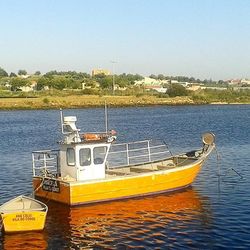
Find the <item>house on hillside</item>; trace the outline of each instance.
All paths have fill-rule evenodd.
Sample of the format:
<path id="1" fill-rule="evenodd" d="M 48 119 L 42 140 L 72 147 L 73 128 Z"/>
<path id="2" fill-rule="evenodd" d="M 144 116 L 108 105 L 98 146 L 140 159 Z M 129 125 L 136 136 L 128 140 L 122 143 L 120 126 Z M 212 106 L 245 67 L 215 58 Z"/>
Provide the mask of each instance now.
<path id="1" fill-rule="evenodd" d="M 165 93 L 167 90 L 167 88 L 163 87 L 163 84 L 168 82 L 162 80 L 154 79 L 149 77 L 145 77 L 141 80 L 135 81 L 135 86 L 140 86 L 146 89 L 147 90 L 154 90 L 160 93 Z"/>
<path id="2" fill-rule="evenodd" d="M 24 79 L 26 79 L 30 77 L 32 75 L 25 74 L 27 75 L 17 75 L 17 77 Z"/>
<path id="3" fill-rule="evenodd" d="M 87 89 L 96 88 L 100 88 L 100 84 L 96 81 L 93 81 L 89 82 L 82 82 L 82 89 Z"/>
<path id="4" fill-rule="evenodd" d="M 193 92 L 200 90 L 202 87 L 200 85 L 196 85 L 192 84 L 194 85 L 189 85 L 185 88 L 190 91 L 195 91 Z"/>
<path id="5" fill-rule="evenodd" d="M 37 82 L 33 80 L 29 86 L 24 86 L 19 88 L 21 91 L 26 92 L 35 91 L 37 86 Z"/>
<path id="6" fill-rule="evenodd" d="M 249 85 L 250 85 L 250 80 L 248 79 L 230 79 L 232 80 L 228 80 L 227 82 L 229 86 L 236 87 L 240 87 L 244 86 L 245 87 Z"/>
<path id="7" fill-rule="evenodd" d="M 226 82 L 231 86 L 237 86 L 241 85 L 241 79 L 231 79 Z"/>
<path id="8" fill-rule="evenodd" d="M 242 79 L 241 82 L 242 85 L 250 85 L 250 80 L 248 79 Z"/>
<path id="9" fill-rule="evenodd" d="M 107 76 L 111 75 L 111 72 L 109 70 L 103 69 L 93 69 L 91 73 L 92 77 L 96 75 L 103 75 Z"/>

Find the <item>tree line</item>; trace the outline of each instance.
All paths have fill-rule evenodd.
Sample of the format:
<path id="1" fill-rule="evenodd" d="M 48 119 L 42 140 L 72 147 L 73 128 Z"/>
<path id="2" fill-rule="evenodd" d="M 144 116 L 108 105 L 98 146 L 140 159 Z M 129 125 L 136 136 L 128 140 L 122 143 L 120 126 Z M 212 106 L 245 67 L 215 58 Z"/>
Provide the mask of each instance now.
<path id="1" fill-rule="evenodd" d="M 0 66 L 0 87 L 3 88 L 9 86 L 12 91 L 16 91 L 25 86 L 30 86 L 35 83 L 37 91 L 48 89 L 55 89 L 59 90 L 68 89 L 91 89 L 92 91 L 100 89 L 103 90 L 113 90 L 113 86 L 114 82 L 116 87 L 127 89 L 135 89 L 134 83 L 138 80 L 142 80 L 144 77 L 138 74 L 128 74 L 124 73 L 119 75 L 107 75 L 101 74 L 93 76 L 87 73 L 72 71 L 59 71 L 53 70 L 41 75 L 41 71 L 36 71 L 32 76 L 28 76 L 26 70 L 20 69 L 17 74 L 12 72 L 9 74 L 2 68 Z M 174 83 L 174 80 L 181 82 L 187 82 L 208 84 L 224 84 L 224 81 L 215 82 L 211 80 L 206 80 L 206 79 L 202 81 L 193 77 L 179 76 L 164 76 L 163 74 L 155 75 L 152 74 L 148 77 L 158 80 L 168 80 L 170 84 L 164 84 L 168 88 L 167 93 L 169 96 L 184 95 L 188 95 L 187 90 L 182 86 L 178 84 Z M 172 80 L 173 84 L 171 84 Z"/>
<path id="2" fill-rule="evenodd" d="M 179 82 L 196 83 L 200 84 L 200 83 L 208 85 L 217 84 L 227 84 L 227 82 L 223 80 L 215 81 L 210 78 L 211 79 L 207 79 L 201 80 L 198 78 L 183 76 L 165 76 L 162 74 L 160 74 L 156 75 L 152 74 L 148 77 L 158 80 L 170 80 L 168 81 L 174 80 Z"/>
<path id="3" fill-rule="evenodd" d="M 131 95 L 135 96 L 146 95 L 153 95 L 159 97 L 189 96 L 192 99 L 197 103 L 207 103 L 219 101 L 228 102 L 235 102 L 250 103 L 250 90 L 246 88 L 235 90 L 222 80 L 217 82 L 210 80 L 205 80 L 201 81 L 192 77 L 178 76 L 150 75 L 149 77 L 159 80 L 168 80 L 168 84 L 164 84 L 167 89 L 166 93 L 158 93 L 154 90 L 150 91 L 146 91 L 143 87 L 135 86 L 135 81 L 145 78 L 138 74 L 128 74 L 124 73 L 119 75 L 109 75 L 107 76 L 102 74 L 93 76 L 87 73 L 72 71 L 50 71 L 44 74 L 37 70 L 33 75 L 28 75 L 26 70 L 19 70 L 16 74 L 12 72 L 9 75 L 4 69 L 0 67 L 0 94 L 1 93 L 0 97 L 13 96 L 21 96 L 26 93 L 20 93 L 16 92 L 22 87 L 29 86 L 35 84 L 37 92 L 33 92 L 33 95 L 48 94 L 48 92 L 40 92 L 43 90 L 50 89 L 49 95 L 62 95 L 61 90 L 66 89 L 70 90 L 62 92 L 65 94 L 72 94 L 72 92 L 80 94 L 96 94 L 101 95 L 110 94 L 113 89 L 113 84 L 115 79 L 115 85 L 124 90 L 116 90 L 114 95 Z M 219 86 L 228 87 L 224 90 L 208 89 L 201 89 L 195 92 L 187 90 L 185 87 L 180 84 L 174 82 L 173 80 L 180 82 L 202 83 L 207 86 Z M 9 90 L 11 88 L 12 92 L 8 91 L 1 91 L 2 90 Z M 73 90 L 82 90 L 76 92 Z"/>
<path id="4" fill-rule="evenodd" d="M 152 74 L 148 76 L 153 79 L 160 80 L 175 80 L 179 82 L 200 83 L 208 84 L 217 83 L 222 83 L 220 84 L 227 83 L 223 80 L 215 81 L 211 79 L 212 78 L 208 79 L 201 80 L 198 78 L 183 76 L 166 76 L 162 74 L 157 75 Z M 66 75 L 71 76 L 75 79 L 90 78 L 90 74 L 86 73 L 81 73 L 83 72 L 78 73 L 74 71 L 63 71 L 59 72 L 55 70 L 47 72 L 43 75 L 46 76 L 50 76 L 59 75 L 64 76 Z M 19 70 L 17 74 L 16 74 L 12 72 L 9 74 L 2 68 L 0 66 L 0 78 L 5 77 L 15 77 L 18 75 L 27 75 L 27 71 L 22 69 Z M 128 78 L 134 80 L 134 75 L 135 77 L 140 79 L 143 77 L 137 74 L 136 75 L 128 74 Z M 41 71 L 37 71 L 33 74 L 37 76 L 41 75 Z M 123 77 L 126 76 L 125 72 L 124 74 L 120 75 Z"/>
<path id="5" fill-rule="evenodd" d="M 133 86 L 136 81 L 144 78 L 138 74 L 128 74 L 124 73 L 119 75 L 114 76 L 101 74 L 93 76 L 87 73 L 72 71 L 50 71 L 42 75 L 40 71 L 36 71 L 35 74 L 30 76 L 26 78 L 27 74 L 26 70 L 19 70 L 17 75 L 12 72 L 8 75 L 8 74 L 4 69 L 0 68 L 0 82 L 1 86 L 7 85 L 11 86 L 11 90 L 15 91 L 22 87 L 27 86 L 31 86 L 35 81 L 36 85 L 36 90 L 42 90 L 46 88 L 51 88 L 60 90 L 65 89 L 82 89 L 83 87 L 87 88 L 91 88 L 112 89 L 113 85 L 114 77 L 115 79 L 115 85 L 120 87 L 120 88 Z"/>

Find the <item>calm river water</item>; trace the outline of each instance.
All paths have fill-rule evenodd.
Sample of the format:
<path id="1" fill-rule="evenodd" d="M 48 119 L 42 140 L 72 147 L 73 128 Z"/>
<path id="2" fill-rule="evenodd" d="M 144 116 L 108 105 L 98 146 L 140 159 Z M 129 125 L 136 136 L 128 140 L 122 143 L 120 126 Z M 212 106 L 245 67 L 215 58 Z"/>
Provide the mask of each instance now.
<path id="1" fill-rule="evenodd" d="M 211 105 L 209 106 L 195 106 L 124 108 L 109 109 L 109 127 L 118 131 L 118 141 L 122 142 L 152 138 L 161 139 L 167 142 L 174 153 L 190 150 L 201 146 L 201 136 L 203 132 L 212 131 L 216 136 L 218 156 L 214 153 L 206 163 L 192 187 L 180 192 L 145 198 L 114 202 L 96 205 L 70 208 L 50 202 L 45 231 L 37 232 L 7 235 L 0 234 L 0 249 L 106 249 L 250 249 L 250 109 L 250 105 Z M 57 148 L 57 142 L 60 138 L 60 118 L 59 111 L 0 111 L 0 204 L 20 194 L 30 194 L 32 190 L 31 151 L 36 150 Z M 76 115 L 78 119 L 77 125 L 84 131 L 104 130 L 104 109 L 83 109 L 81 110 L 65 110 L 65 115 Z"/>

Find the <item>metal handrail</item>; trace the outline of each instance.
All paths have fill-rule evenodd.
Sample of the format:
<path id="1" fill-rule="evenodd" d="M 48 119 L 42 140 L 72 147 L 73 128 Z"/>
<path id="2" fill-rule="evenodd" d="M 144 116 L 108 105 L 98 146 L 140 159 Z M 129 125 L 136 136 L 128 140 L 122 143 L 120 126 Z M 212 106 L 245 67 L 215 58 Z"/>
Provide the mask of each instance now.
<path id="1" fill-rule="evenodd" d="M 145 155 L 131 156 L 129 157 L 130 159 L 142 157 L 146 157 L 147 156 L 148 158 L 149 154 L 143 154 Z M 170 151 L 165 151 L 163 152 L 151 153 L 151 157 L 153 155 L 161 154 L 169 152 Z"/>
<path id="2" fill-rule="evenodd" d="M 139 151 L 146 150 L 149 148 L 147 147 L 143 148 L 133 149 L 129 149 L 130 152 L 134 152 Z M 123 151 L 117 151 L 109 152 L 109 154 L 118 153 L 124 153 L 128 151 L 125 150 L 121 150 Z M 151 146 L 150 149 L 158 148 L 162 147 L 166 147 L 165 145 L 161 145 L 159 146 Z M 126 144 L 122 144 L 125 145 L 130 145 L 130 143 Z M 164 152 L 169 152 L 169 150 L 168 150 Z M 121 143 L 120 145 L 122 145 Z M 115 146 L 117 146 L 116 144 Z"/>
<path id="3" fill-rule="evenodd" d="M 169 153 L 171 154 L 166 144 L 154 145 L 150 145 L 154 142 L 151 140 L 146 140 L 142 141 L 134 142 L 130 143 L 114 144 L 111 147 L 111 151 L 110 149 L 109 154 L 110 158 L 108 160 L 108 164 L 112 167 L 119 167 L 129 165 L 140 164 L 149 163 L 156 160 L 160 160 L 164 158 L 159 155 L 161 155 Z M 132 143 L 133 147 L 134 148 L 129 148 Z M 118 150 L 117 151 L 114 149 L 118 148 Z M 148 144 L 146 145 L 140 145 L 142 144 Z M 136 147 L 133 145 L 137 145 L 137 147 Z M 158 159 L 155 158 L 158 156 Z M 158 148 L 158 153 L 157 151 Z"/>
<path id="4" fill-rule="evenodd" d="M 128 145 L 137 144 L 138 144 L 153 141 L 151 140 L 144 140 L 142 141 L 138 141 L 126 143 L 114 144 L 114 146 L 118 146 L 130 144 Z"/>
<path id="5" fill-rule="evenodd" d="M 59 150 L 57 149 L 53 149 L 51 150 L 40 150 L 32 151 L 32 153 L 44 153 L 55 152 L 59 152 Z"/>
<path id="6" fill-rule="evenodd" d="M 41 150 L 37 151 L 33 151 L 32 154 L 32 162 L 33 172 L 33 176 L 45 176 L 45 177 L 49 174 L 57 174 L 59 173 L 59 169 L 58 156 L 59 150 Z M 53 157 L 46 157 L 50 154 Z"/>

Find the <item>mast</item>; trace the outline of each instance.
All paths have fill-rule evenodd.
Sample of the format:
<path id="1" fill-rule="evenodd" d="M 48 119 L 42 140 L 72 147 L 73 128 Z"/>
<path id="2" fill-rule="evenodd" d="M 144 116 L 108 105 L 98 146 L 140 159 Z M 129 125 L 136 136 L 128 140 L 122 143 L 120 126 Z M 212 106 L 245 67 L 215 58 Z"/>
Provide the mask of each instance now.
<path id="1" fill-rule="evenodd" d="M 107 108 L 106 99 L 105 102 L 105 123 L 106 135 L 108 132 L 108 115 Z"/>
<path id="2" fill-rule="evenodd" d="M 61 128 L 62 134 L 64 134 L 63 123 L 63 111 L 61 107 L 60 110 L 60 116 L 61 124 Z"/>

